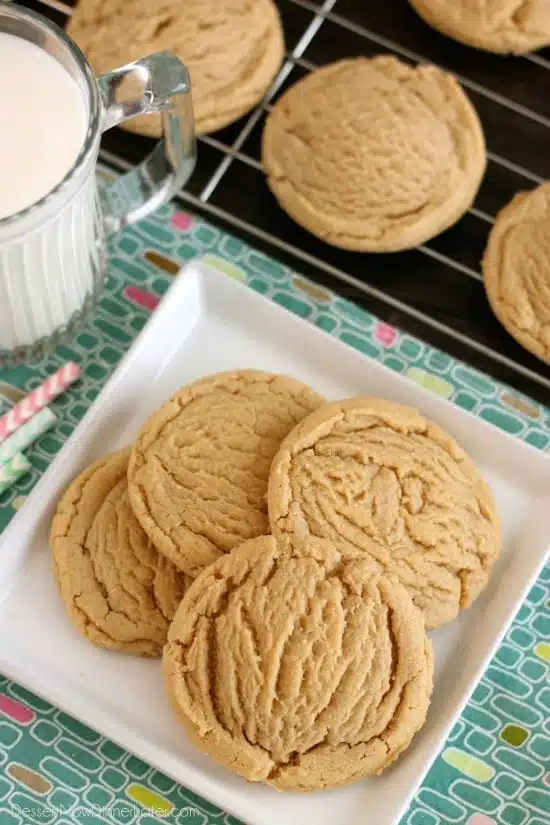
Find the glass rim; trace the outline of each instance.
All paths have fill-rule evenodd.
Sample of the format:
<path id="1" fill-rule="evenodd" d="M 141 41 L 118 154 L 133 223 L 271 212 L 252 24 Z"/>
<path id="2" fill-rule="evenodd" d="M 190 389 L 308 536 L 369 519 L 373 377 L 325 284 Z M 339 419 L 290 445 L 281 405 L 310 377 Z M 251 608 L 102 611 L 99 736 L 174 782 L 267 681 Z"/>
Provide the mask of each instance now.
<path id="1" fill-rule="evenodd" d="M 84 78 L 89 96 L 90 106 L 88 127 L 82 147 L 74 162 L 62 179 L 53 188 L 37 201 L 13 214 L 0 219 L 0 230 L 14 225 L 45 206 L 56 196 L 65 189 L 78 171 L 84 167 L 92 151 L 99 132 L 102 112 L 100 94 L 96 79 L 86 58 L 76 43 L 65 33 L 63 29 L 44 16 L 29 9 L 16 6 L 12 3 L 0 3 L 0 33 L 2 33 L 1 23 L 2 19 L 21 19 L 56 38 L 68 51 Z"/>

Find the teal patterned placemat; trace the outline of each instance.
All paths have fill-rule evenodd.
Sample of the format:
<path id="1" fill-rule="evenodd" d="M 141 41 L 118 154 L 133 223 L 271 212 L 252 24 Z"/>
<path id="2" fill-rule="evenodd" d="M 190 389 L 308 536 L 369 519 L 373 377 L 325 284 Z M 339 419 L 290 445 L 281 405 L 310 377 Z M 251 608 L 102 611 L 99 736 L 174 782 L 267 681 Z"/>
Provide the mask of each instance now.
<path id="1" fill-rule="evenodd" d="M 0 497 L 0 530 L 5 527 L 80 419 L 171 283 L 182 261 L 202 255 L 213 266 L 396 371 L 540 449 L 550 452 L 550 411 L 428 345 L 381 322 L 359 308 L 302 278 L 271 258 L 171 205 L 158 211 L 154 217 L 124 231 L 111 246 L 111 263 L 105 293 L 96 312 L 75 340 L 40 363 L 0 372 L 0 413 L 69 358 L 82 366 L 82 380 L 52 404 L 60 422 L 28 451 L 34 470 Z M 550 821 L 550 563 L 543 571 L 510 628 L 505 639 L 402 821 L 402 825 L 547 825 Z M 235 820 L 94 732 L 0 675 L 0 825 L 26 825 L 30 823 L 109 825 L 153 825 L 166 822 L 190 825 L 239 825 Z M 377 824 L 366 814 L 364 825 Z"/>

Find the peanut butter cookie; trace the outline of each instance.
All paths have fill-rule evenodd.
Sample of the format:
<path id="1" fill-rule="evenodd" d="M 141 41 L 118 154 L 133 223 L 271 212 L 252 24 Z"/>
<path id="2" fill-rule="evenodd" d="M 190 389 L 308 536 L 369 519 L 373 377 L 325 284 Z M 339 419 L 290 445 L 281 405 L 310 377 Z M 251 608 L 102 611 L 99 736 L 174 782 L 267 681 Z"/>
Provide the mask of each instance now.
<path id="1" fill-rule="evenodd" d="M 204 134 L 220 129 L 244 115 L 258 103 L 267 91 L 279 69 L 284 55 L 284 35 L 277 9 L 272 0 L 187 0 L 182 4 L 174 0 L 150 0 L 144 4 L 141 0 L 80 0 L 67 26 L 68 33 L 82 49 L 96 73 L 100 74 L 158 51 L 171 50 L 185 63 L 190 73 L 197 135 Z M 141 134 L 157 137 L 161 134 L 160 115 L 150 115 L 126 122 L 122 128 Z"/>
<path id="2" fill-rule="evenodd" d="M 283 439 L 298 422 L 323 403 L 323 399 L 302 383 L 293 379 L 252 370 L 244 370 L 219 374 L 202 379 L 179 391 L 144 425 L 133 448 L 129 468 L 129 492 L 134 512 L 157 548 L 185 572 L 194 577 L 207 565 L 245 540 L 268 532 L 266 493 L 271 461 Z"/>
<path id="3" fill-rule="evenodd" d="M 550 0 L 409 0 L 410 4 L 427 23 L 444 34 L 466 45 L 496 53 L 512 53 L 519 54 L 529 52 L 550 44 Z"/>
<path id="4" fill-rule="evenodd" d="M 60 500 L 52 525 L 50 540 L 58 586 L 68 615 L 77 630 L 93 643 L 104 648 L 152 657 L 160 657 L 170 622 L 190 581 L 167 560 L 158 554 L 135 518 L 129 503 L 126 477 L 130 450 L 124 450 L 97 462 L 75 479 Z"/>
<path id="5" fill-rule="evenodd" d="M 273 535 L 312 535 L 324 537 L 360 555 L 369 554 L 384 570 L 398 578 L 408 589 L 416 606 L 423 611 L 427 628 L 435 628 L 454 619 L 462 608 L 468 607 L 486 585 L 492 565 L 500 554 L 501 534 L 495 502 L 482 477 L 457 443 L 445 432 L 411 408 L 374 398 L 360 398 L 329 404 L 306 418 L 285 440 L 273 462 L 269 481 L 268 508 Z"/>
<path id="6" fill-rule="evenodd" d="M 172 623 L 163 656 L 164 681 L 174 710 L 192 741 L 226 768 L 252 781 L 260 781 L 282 790 L 310 791 L 348 784 L 365 776 L 382 772 L 407 746 L 424 723 L 432 687 L 432 652 L 420 611 L 415 608 L 405 588 L 385 575 L 366 555 L 359 559 L 342 545 L 338 550 L 329 542 L 309 537 L 304 543 L 263 537 L 246 542 L 203 572 L 190 587 Z"/>
<path id="7" fill-rule="evenodd" d="M 433 66 L 412 67 L 391 56 L 342 60 L 325 66 L 301 79 L 278 99 L 267 120 L 263 135 L 262 158 L 268 184 L 284 210 L 300 225 L 333 246 L 359 251 L 386 252 L 411 248 L 428 240 L 456 222 L 471 205 L 484 174 L 486 159 L 484 137 L 476 111 L 454 77 Z"/>
<path id="8" fill-rule="evenodd" d="M 550 181 L 529 192 L 518 193 L 498 215 L 489 237 L 482 264 L 485 288 L 492 310 L 505 328 L 521 345 L 544 361 L 550 364 Z"/>

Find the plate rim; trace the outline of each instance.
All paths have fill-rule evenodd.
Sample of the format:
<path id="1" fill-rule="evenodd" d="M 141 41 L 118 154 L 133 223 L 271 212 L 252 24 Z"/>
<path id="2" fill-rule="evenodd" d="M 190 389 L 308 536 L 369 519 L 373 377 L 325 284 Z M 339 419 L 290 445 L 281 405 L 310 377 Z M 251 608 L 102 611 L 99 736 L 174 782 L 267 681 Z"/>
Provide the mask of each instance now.
<path id="1" fill-rule="evenodd" d="M 31 501 L 36 503 L 48 494 L 57 470 L 63 463 L 75 442 L 84 438 L 91 424 L 102 417 L 105 401 L 111 399 L 122 377 L 126 375 L 152 335 L 183 298 L 184 292 L 194 288 L 208 292 L 203 280 L 229 284 L 237 292 L 246 292 L 249 300 L 266 303 L 266 298 L 246 285 L 233 281 L 199 258 L 184 265 L 171 287 L 108 379 L 98 396 L 57 455 L 24 504 L 0 537 L 0 552 L 20 529 L 25 530 L 23 518 Z M 5 658 L 4 651 L 0 651 L 1 672 L 52 704 L 85 723 L 181 784 L 183 779 L 176 772 L 177 759 L 166 746 L 147 740 L 115 719 L 111 711 L 98 706 L 95 710 L 96 719 L 91 723 L 84 707 L 79 709 L 76 695 L 65 691 L 62 686 L 49 684 L 43 679 L 32 675 L 32 666 L 22 668 Z M 442 410 L 451 410 L 465 421 L 473 422 L 477 428 L 497 436 L 505 444 L 514 444 L 514 448 L 540 463 L 550 479 L 550 456 L 448 400 L 437 396 L 349 345 L 267 298 L 271 311 L 303 328 L 307 327 L 308 334 L 330 339 L 333 346 L 344 349 L 345 356 L 357 359 L 358 363 L 367 361 L 373 369 L 389 376 L 405 390 L 409 388 L 415 395 L 429 399 L 430 405 Z M 450 730 L 460 715 L 513 620 L 518 609 L 546 562 L 550 553 L 550 546 L 541 555 L 538 565 L 507 612 L 507 620 L 496 635 L 457 704 L 456 710 L 446 719 L 424 762 L 422 771 L 408 789 L 394 821 L 399 822 L 438 754 Z M 258 825 L 258 820 L 246 817 L 238 806 L 238 797 L 242 792 L 227 785 L 222 789 L 227 798 L 220 802 L 220 789 L 215 778 L 203 773 L 193 763 L 185 762 L 185 772 L 191 775 L 183 780 L 187 785 L 189 778 L 193 781 L 193 792 L 251 825 Z M 17 577 L 9 588 L 0 593 L 0 609 L 17 581 Z M 189 334 L 193 325 L 186 324 L 185 335 Z M 24 563 L 18 572 L 23 575 Z M 207 299 L 203 309 L 208 310 Z"/>

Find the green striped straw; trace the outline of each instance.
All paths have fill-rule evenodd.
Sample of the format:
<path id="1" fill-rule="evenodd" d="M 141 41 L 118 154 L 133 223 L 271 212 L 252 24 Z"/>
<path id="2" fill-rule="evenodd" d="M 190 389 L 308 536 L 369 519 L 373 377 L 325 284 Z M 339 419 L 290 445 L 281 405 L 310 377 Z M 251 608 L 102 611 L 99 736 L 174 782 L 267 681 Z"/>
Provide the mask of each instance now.
<path id="1" fill-rule="evenodd" d="M 0 466 L 8 461 L 18 453 L 22 452 L 34 442 L 38 438 L 53 426 L 56 421 L 56 417 L 52 411 L 46 407 L 40 411 L 30 419 L 5 440 L 0 445 Z"/>
<path id="2" fill-rule="evenodd" d="M 23 454 L 17 453 L 5 463 L 0 465 L 0 495 L 8 489 L 21 477 L 31 469 L 31 464 Z"/>

